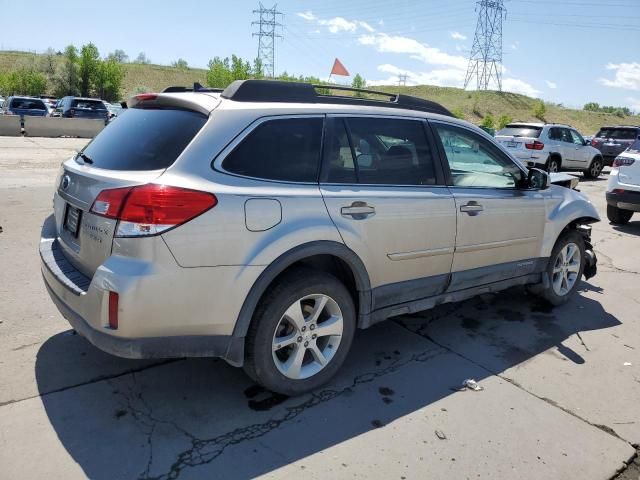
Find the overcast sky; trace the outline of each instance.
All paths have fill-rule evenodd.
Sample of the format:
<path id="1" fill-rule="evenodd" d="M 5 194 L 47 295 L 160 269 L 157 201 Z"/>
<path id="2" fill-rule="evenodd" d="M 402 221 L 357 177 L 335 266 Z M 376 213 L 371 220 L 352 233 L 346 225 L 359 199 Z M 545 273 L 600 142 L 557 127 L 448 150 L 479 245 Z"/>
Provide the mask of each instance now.
<path id="1" fill-rule="evenodd" d="M 334 58 L 338 57 L 352 74 L 359 73 L 372 85 L 378 83 L 397 83 L 398 74 L 406 74 L 408 84 L 429 84 L 462 87 L 476 25 L 475 1 L 469 0 L 280 0 L 277 9 L 286 15 L 280 17 L 282 39 L 276 40 L 276 72 L 327 77 Z M 508 11 L 504 26 L 504 89 L 574 106 L 593 101 L 608 105 L 627 106 L 640 112 L 640 0 L 509 0 L 504 3 Z M 103 55 L 120 47 L 133 59 L 141 50 L 155 63 L 168 64 L 181 56 L 192 66 L 205 67 L 211 57 L 235 54 L 251 60 L 257 55 L 257 38 L 253 37 L 256 2 L 241 0 L 230 2 L 184 0 L 177 2 L 152 2 L 113 0 L 108 1 L 72 0 L 52 2 L 29 0 L 0 0 L 4 19 L 0 32 L 0 48 L 43 51 L 50 46 L 61 50 L 68 44 L 95 43 Z M 266 7 L 274 5 L 267 0 Z"/>

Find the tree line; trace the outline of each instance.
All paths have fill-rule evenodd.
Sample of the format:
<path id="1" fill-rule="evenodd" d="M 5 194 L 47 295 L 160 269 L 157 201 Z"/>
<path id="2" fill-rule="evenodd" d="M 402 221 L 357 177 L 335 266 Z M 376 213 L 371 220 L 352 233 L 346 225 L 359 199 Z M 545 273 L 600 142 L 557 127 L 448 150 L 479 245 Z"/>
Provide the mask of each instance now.
<path id="1" fill-rule="evenodd" d="M 0 95 L 39 95 L 49 91 L 59 98 L 68 95 L 92 97 L 97 97 L 110 101 L 117 101 L 120 97 L 120 92 L 125 74 L 124 70 L 121 64 L 123 52 L 117 50 L 102 60 L 96 45 L 89 43 L 79 49 L 73 45 L 67 46 L 63 52 L 57 52 L 50 48 L 42 55 L 21 59 L 12 71 L 0 73 Z"/>
<path id="2" fill-rule="evenodd" d="M 587 111 L 605 113 L 614 114 L 620 117 L 629 116 L 633 115 L 633 112 L 627 107 L 601 106 L 595 102 L 590 102 L 584 105 L 583 110 Z"/>
<path id="3" fill-rule="evenodd" d="M 70 95 L 76 96 L 97 97 L 111 102 L 121 100 L 123 82 L 126 74 L 123 64 L 129 62 L 129 57 L 123 50 L 117 49 L 102 59 L 98 49 L 92 42 L 78 48 L 71 44 L 62 51 L 56 51 L 50 48 L 43 55 L 35 55 L 20 59 L 11 71 L 0 73 L 0 95 L 22 95 L 37 96 L 48 92 L 58 97 Z M 235 55 L 226 58 L 216 57 L 209 61 L 206 77 L 206 83 L 208 87 L 224 88 L 235 80 L 267 78 L 260 58 L 250 62 Z M 279 80 L 303 82 L 317 84 L 327 83 L 314 76 L 291 75 L 285 71 L 275 78 Z M 171 63 L 172 67 L 186 72 L 189 68 L 186 60 L 181 58 Z M 357 73 L 353 78 L 352 86 L 356 88 L 366 88 L 366 81 Z M 147 64 L 152 63 L 143 51 L 130 63 Z M 148 91 L 148 87 L 138 86 L 136 92 Z M 329 93 L 329 90 L 321 89 L 321 93 Z M 356 93 L 361 97 L 366 94 Z"/>

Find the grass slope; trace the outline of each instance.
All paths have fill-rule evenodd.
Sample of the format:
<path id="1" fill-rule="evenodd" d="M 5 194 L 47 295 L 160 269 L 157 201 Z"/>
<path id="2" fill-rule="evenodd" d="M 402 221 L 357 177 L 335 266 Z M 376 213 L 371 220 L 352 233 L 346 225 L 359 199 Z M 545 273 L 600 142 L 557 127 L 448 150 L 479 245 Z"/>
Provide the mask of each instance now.
<path id="1" fill-rule="evenodd" d="M 470 92 L 458 88 L 421 85 L 409 87 L 376 87 L 376 89 L 403 93 L 439 102 L 450 110 L 460 109 L 464 113 L 465 119 L 477 124 L 481 122 L 483 117 L 489 113 L 496 119 L 502 115 L 508 115 L 515 121 L 541 121 L 533 117 L 533 109 L 536 99 L 522 95 L 495 91 Z M 180 70 L 169 66 L 133 64 L 123 64 L 126 72 L 122 93 L 125 99 L 133 95 L 137 87 L 143 86 L 152 91 L 160 91 L 168 86 L 175 85 L 189 86 L 198 81 L 204 85 L 206 81 L 206 69 L 190 69 Z M 545 121 L 550 122 L 566 123 L 573 126 L 585 135 L 594 134 L 602 125 L 619 124 L 631 124 L 640 125 L 640 116 L 621 117 L 610 114 L 571 109 L 548 103 Z M 0 51 L 0 71 L 6 71 L 20 66 L 32 64 L 39 61 L 41 56 L 26 52 Z"/>

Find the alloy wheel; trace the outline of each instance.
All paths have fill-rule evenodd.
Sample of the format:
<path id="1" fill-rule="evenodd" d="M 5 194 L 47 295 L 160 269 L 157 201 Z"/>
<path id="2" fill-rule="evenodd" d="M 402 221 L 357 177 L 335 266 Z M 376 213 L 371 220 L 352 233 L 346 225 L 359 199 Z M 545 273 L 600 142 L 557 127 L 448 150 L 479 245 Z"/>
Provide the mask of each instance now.
<path id="1" fill-rule="evenodd" d="M 559 296 L 565 296 L 570 292 L 578 279 L 581 265 L 581 253 L 579 247 L 574 243 L 568 243 L 559 251 L 555 259 L 552 275 L 552 283 L 554 292 Z"/>
<path id="2" fill-rule="evenodd" d="M 297 380 L 306 379 L 316 374 L 327 366 L 336 354 L 341 341 L 344 325 L 343 315 L 336 301 L 324 294 L 312 294 L 304 297 L 293 303 L 285 312 L 278 323 L 274 333 L 272 345 L 272 356 L 278 371 L 288 378 Z"/>

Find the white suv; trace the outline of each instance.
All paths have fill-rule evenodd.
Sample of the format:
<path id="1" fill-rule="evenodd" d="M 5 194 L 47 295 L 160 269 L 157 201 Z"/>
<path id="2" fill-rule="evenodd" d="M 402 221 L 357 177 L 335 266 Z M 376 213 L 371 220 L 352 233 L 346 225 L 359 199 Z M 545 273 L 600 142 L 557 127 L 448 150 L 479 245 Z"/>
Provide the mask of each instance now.
<path id="1" fill-rule="evenodd" d="M 609 176 L 608 188 L 606 193 L 607 205 L 607 216 L 610 221 L 615 224 L 627 224 L 635 212 L 640 212 L 640 138 L 634 144 L 616 158 L 613 163 L 613 168 Z"/>
<path id="2" fill-rule="evenodd" d="M 570 126 L 559 124 L 525 123 L 513 123 L 507 125 L 496 134 L 496 140 L 504 146 L 510 153 L 529 167 L 542 167 L 551 172 L 556 172 L 561 170 L 574 170 L 583 171 L 585 176 L 589 178 L 597 178 L 603 169 L 604 161 L 601 152 L 587 144 L 582 136 Z"/>

